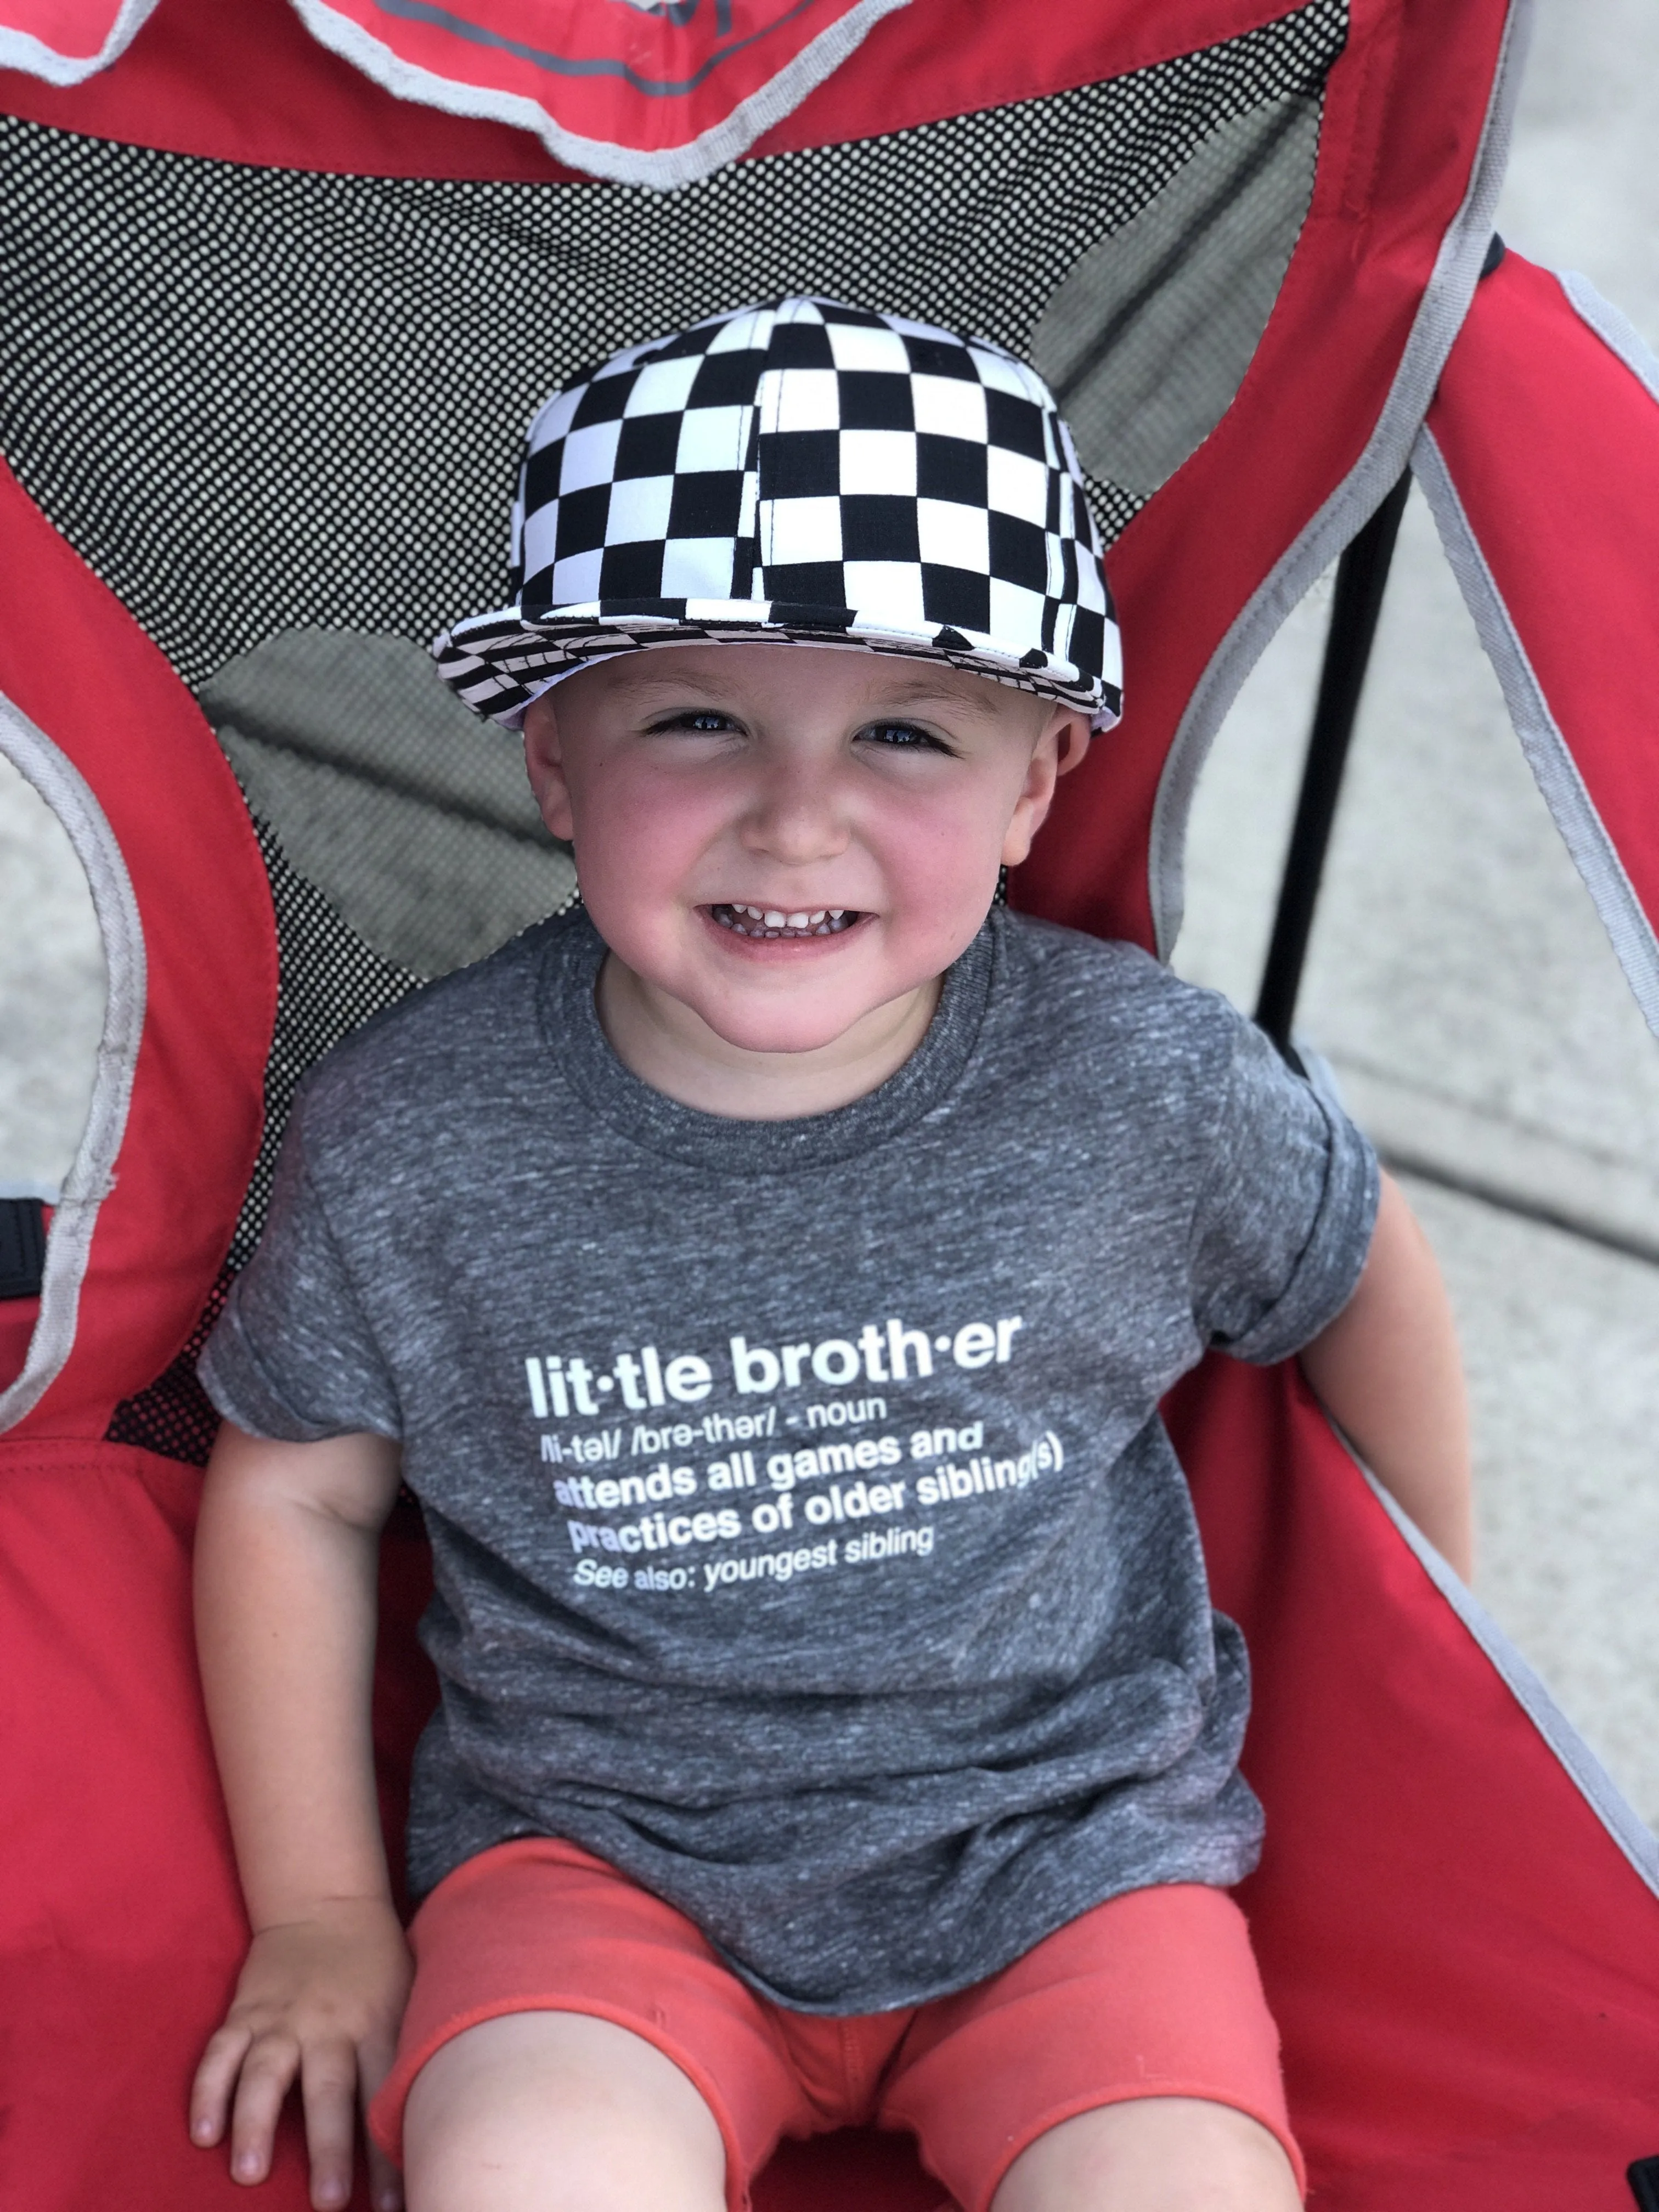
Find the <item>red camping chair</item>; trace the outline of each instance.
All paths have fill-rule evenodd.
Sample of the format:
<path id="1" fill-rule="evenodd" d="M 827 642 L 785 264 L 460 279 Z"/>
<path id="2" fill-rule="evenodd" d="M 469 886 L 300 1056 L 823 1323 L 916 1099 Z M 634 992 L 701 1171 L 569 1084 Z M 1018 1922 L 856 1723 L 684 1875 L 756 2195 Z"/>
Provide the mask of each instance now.
<path id="1" fill-rule="evenodd" d="M 1521 36 L 1506 0 L 1179 0 L 1060 9 L 1030 0 L 730 0 L 599 9 L 478 0 L 467 17 L 410 1 L 0 0 L 6 281 L 0 744 L 61 817 L 89 878 L 109 962 L 108 1012 L 90 1122 L 31 1291 L 27 1206 L 6 1208 L 20 1256 L 0 1309 L 0 1682 L 6 1708 L 0 2202 L 53 2212 L 250 2204 L 184 2131 L 185 2084 L 232 1985 L 246 1934 L 197 1692 L 186 1599 L 192 1513 L 211 1425 L 187 1358 L 253 1233 L 292 1081 L 336 1036 L 501 921 L 476 884 L 534 912 L 563 866 L 497 787 L 488 732 L 421 750 L 409 655 L 458 606 L 486 604 L 516 437 L 534 399 L 610 347 L 769 290 L 864 296 L 1030 349 L 1062 389 L 1108 531 L 1128 653 L 1127 720 L 1078 773 L 1013 891 L 1019 906 L 1168 951 L 1180 918 L 1182 826 L 1203 754 L 1241 680 L 1288 609 L 1380 508 L 1340 595 L 1373 606 L 1392 487 L 1414 468 L 1499 672 L 1524 746 L 1650 1019 L 1659 1028 L 1659 743 L 1650 704 L 1659 671 L 1659 368 L 1595 295 L 1488 247 Z M 1247 1631 L 1257 1688 L 1245 1766 L 1268 1808 L 1267 1857 L 1244 1893 L 1285 2044 L 1291 2107 L 1320 2204 L 1348 2212 L 1627 2212 L 1626 2166 L 1659 2150 L 1659 1849 L 1467 1592 L 1372 1492 L 1296 1374 L 1212 1361 L 1176 1391 L 1168 1417 L 1198 1499 L 1217 1600 Z M 850 2135 L 783 2151 L 760 2189 L 768 2212 L 938 2205 L 904 2142 Z M 377 1720 L 389 1826 L 432 1686 L 413 1644 L 424 1549 L 412 1515 L 388 1534 Z M 319 653 L 358 672 L 362 715 L 319 731 L 304 690 Z M 1271 1018 L 1283 1036 L 1315 865 L 1287 899 Z M 294 2125 L 258 2206 L 300 2212 L 304 2166 Z M 1330 669 L 1324 723 L 1338 738 L 1363 651 Z M 1315 777 L 1301 840 L 1316 863 L 1322 798 Z"/>

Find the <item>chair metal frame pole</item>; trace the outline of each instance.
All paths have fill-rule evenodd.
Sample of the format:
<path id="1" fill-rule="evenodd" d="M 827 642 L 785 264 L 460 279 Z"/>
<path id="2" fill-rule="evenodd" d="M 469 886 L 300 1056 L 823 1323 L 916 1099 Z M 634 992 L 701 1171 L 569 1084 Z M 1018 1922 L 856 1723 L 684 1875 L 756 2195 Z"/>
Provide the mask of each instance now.
<path id="1" fill-rule="evenodd" d="M 1412 479 L 1407 469 L 1340 556 L 1318 696 L 1268 954 L 1265 963 L 1255 1018 L 1292 1065 L 1300 1065 L 1291 1042 L 1293 1019 L 1325 861 L 1357 713 L 1397 535 Z M 1480 274 L 1482 282 L 1500 266 L 1507 252 L 1502 236 L 1492 233 Z"/>
<path id="2" fill-rule="evenodd" d="M 1406 472 L 1340 556 L 1319 689 L 1296 812 L 1255 1018 L 1288 1060 L 1295 1060 L 1291 1030 L 1343 776 L 1397 534 L 1412 480 Z"/>

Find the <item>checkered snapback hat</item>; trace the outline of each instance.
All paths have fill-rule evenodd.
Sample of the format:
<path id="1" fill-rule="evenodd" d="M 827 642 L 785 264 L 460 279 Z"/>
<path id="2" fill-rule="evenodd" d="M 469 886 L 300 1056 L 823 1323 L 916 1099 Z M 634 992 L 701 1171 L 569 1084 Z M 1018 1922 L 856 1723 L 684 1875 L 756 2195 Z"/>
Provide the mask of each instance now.
<path id="1" fill-rule="evenodd" d="M 568 383 L 531 424 L 513 517 L 513 603 L 455 623 L 431 647 L 441 676 L 476 712 L 512 726 L 532 699 L 576 665 L 646 647 L 774 637 L 933 658 L 1083 708 L 1103 729 L 1121 714 L 1120 639 L 1071 434 L 1039 375 L 1003 349 L 905 319 L 822 300 L 793 298 L 710 318 L 683 333 L 629 349 Z"/>

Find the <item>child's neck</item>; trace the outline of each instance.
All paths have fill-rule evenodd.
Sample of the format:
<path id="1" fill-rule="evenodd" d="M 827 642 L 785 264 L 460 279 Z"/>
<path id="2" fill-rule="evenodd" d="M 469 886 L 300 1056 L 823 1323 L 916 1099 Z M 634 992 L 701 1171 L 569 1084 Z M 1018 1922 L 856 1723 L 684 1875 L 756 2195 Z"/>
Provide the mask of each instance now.
<path id="1" fill-rule="evenodd" d="M 922 1041 L 938 1003 L 943 979 L 937 978 L 868 1012 L 829 1044 L 800 1052 L 751 1051 L 726 1041 L 689 1006 L 641 978 L 610 951 L 602 964 L 596 991 L 596 1006 L 606 1038 L 624 1065 L 644 1083 L 678 1103 L 712 1115 L 757 1121 L 796 1119 L 832 1111 L 874 1091 L 907 1061 Z"/>

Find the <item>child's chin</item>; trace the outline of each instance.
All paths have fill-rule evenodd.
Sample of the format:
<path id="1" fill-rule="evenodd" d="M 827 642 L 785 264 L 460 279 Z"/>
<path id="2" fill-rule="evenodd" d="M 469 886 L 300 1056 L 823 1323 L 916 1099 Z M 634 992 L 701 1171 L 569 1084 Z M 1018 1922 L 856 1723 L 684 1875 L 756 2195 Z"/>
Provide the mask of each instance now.
<path id="1" fill-rule="evenodd" d="M 726 1043 L 744 1052 L 791 1056 L 823 1049 L 836 1043 L 868 1009 L 855 1006 L 841 1017 L 832 1011 L 817 1009 L 809 1020 L 797 1014 L 784 1018 L 777 1009 L 735 1010 L 727 1005 L 704 1013 L 704 1018 Z"/>

